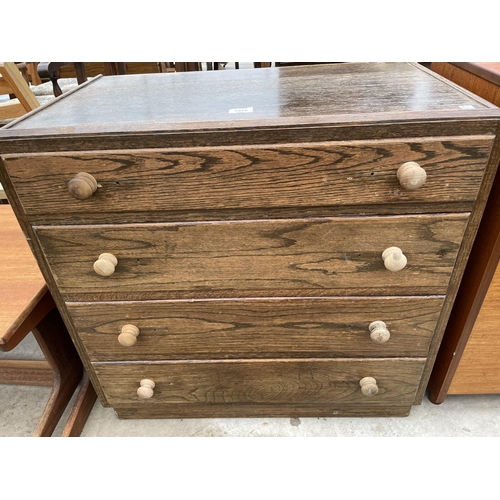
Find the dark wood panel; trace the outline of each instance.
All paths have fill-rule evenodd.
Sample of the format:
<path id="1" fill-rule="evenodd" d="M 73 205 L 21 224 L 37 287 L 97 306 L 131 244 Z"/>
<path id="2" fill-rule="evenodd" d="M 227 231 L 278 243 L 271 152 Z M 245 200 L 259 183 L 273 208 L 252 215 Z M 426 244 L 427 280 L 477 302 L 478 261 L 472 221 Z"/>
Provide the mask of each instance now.
<path id="1" fill-rule="evenodd" d="M 219 300 L 93 303 L 66 303 L 89 357 L 93 361 L 118 361 L 141 360 L 302 357 L 425 357 L 443 301 L 442 297 L 414 297 L 406 298 L 393 297 L 389 298 L 335 298 L 236 300 Z M 373 342 L 370 337 L 369 324 L 376 320 L 383 320 L 390 332 L 390 339 L 381 345 Z M 121 346 L 117 338 L 125 324 L 134 324 L 140 331 L 137 343 L 129 347 Z"/>
<path id="2" fill-rule="evenodd" d="M 443 117 L 433 117 L 427 120 L 408 120 L 401 116 L 390 117 L 380 122 L 375 119 L 362 123 L 347 122 L 334 124 L 321 124 L 304 126 L 299 124 L 282 127 L 271 127 L 261 124 L 250 128 L 244 127 L 235 130 L 227 129 L 208 131 L 192 127 L 188 130 L 163 132 L 158 130 L 138 133 L 124 131 L 111 134 L 98 134 L 94 131 L 83 134 L 74 134 L 56 135 L 48 133 L 43 129 L 37 130 L 11 130 L 4 127 L 0 130 L 1 154 L 14 154 L 49 152 L 63 152 L 157 148 L 202 147 L 214 146 L 219 147 L 248 145 L 252 146 L 261 145 L 310 142 L 403 139 L 429 137 L 453 137 L 460 135 L 474 136 L 479 135 L 494 135 L 498 124 L 498 117 L 482 118 L 470 116 L 470 112 L 462 111 L 463 116 L 450 119 Z M 60 97 L 67 96 L 69 92 Z"/>
<path id="3" fill-rule="evenodd" d="M 467 214 L 397 217 L 299 219 L 294 220 L 246 221 L 227 223 L 166 224 L 107 226 L 37 227 L 36 233 L 63 296 L 69 301 L 76 294 L 110 294 L 111 300 L 142 300 L 141 292 L 169 295 L 193 297 L 199 292 L 205 297 L 213 296 L 280 295 L 287 292 L 303 296 L 324 295 L 358 295 L 352 290 L 361 290 L 370 295 L 400 295 L 393 290 L 404 290 L 406 295 L 429 295 L 445 293 L 468 218 Z M 409 263 L 401 272 L 390 272 L 385 267 L 381 256 L 386 247 L 399 246 L 407 257 Z M 100 253 L 112 253 L 119 260 L 114 274 L 108 277 L 98 276 L 92 268 Z M 93 300 L 107 300 L 101 295 Z"/>
<path id="4" fill-rule="evenodd" d="M 93 364 L 108 400 L 114 405 L 124 405 L 138 402 L 137 389 L 144 378 L 155 382 L 154 394 L 151 399 L 143 400 L 143 404 L 151 406 L 169 404 L 230 404 L 237 403 L 272 404 L 334 404 L 349 404 L 356 403 L 373 406 L 403 406 L 413 402 L 425 361 L 419 358 L 395 359 L 384 360 L 334 359 L 223 361 L 208 361 Z M 379 389 L 375 396 L 366 396 L 361 392 L 359 382 L 363 377 L 375 377 Z"/>
<path id="5" fill-rule="evenodd" d="M 369 405 L 356 404 L 351 406 L 331 404 L 319 405 L 291 404 L 287 405 L 257 404 L 213 404 L 207 405 L 181 404 L 149 405 L 141 403 L 137 403 L 124 406 L 113 406 L 118 419 L 177 418 L 264 418 L 283 417 L 287 418 L 308 417 L 404 417 L 410 415 L 411 405 L 399 406 L 376 407 Z"/>
<path id="6" fill-rule="evenodd" d="M 291 207 L 283 208 L 223 210 L 184 211 L 180 210 L 175 211 L 123 212 L 116 214 L 96 211 L 92 213 L 92 225 L 108 224 L 112 220 L 127 224 L 195 222 L 212 222 L 281 219 L 312 218 L 319 218 L 345 216 L 357 217 L 362 216 L 394 216 L 396 205 L 392 204 L 380 205 L 366 205 L 346 204 L 342 205 L 323 207 Z M 397 215 L 436 214 L 469 212 L 473 209 L 472 202 L 428 203 L 407 203 L 403 201 L 397 204 Z M 61 211 L 56 214 L 33 214 L 29 216 L 29 222 L 34 226 L 60 226 L 88 224 L 88 217 L 85 213 L 80 215 L 75 213 Z M 356 199 L 352 196 L 350 202 L 355 203 Z"/>
<path id="7" fill-rule="evenodd" d="M 253 126 L 266 122 L 282 126 L 300 121 L 304 123 L 320 121 L 344 121 L 355 118 L 366 120 L 367 116 L 405 114 L 409 118 L 423 112 L 431 114 L 442 112 L 452 116 L 464 106 L 476 112 L 488 109 L 488 104 L 466 92 L 457 91 L 422 68 L 408 63 L 383 63 L 375 64 L 349 63 L 343 64 L 211 72 L 193 72 L 170 74 L 127 75 L 96 79 L 72 96 L 72 100 L 61 100 L 46 109 L 43 114 L 34 114 L 15 124 L 10 129 L 47 129 L 58 134 L 102 131 L 122 131 L 129 127 L 134 130 L 161 130 L 180 128 L 195 124 L 197 128 L 223 127 Z M 230 110 L 249 108 L 252 112 L 236 113 Z"/>
<path id="8" fill-rule="evenodd" d="M 155 73 L 159 72 L 159 62 L 137 62 L 115 63 L 93 62 L 85 62 L 84 65 L 86 73 L 89 77 L 94 77 L 100 74 L 105 74 L 105 64 L 125 64 L 127 74 L 134 74 Z M 76 72 L 74 66 L 70 65 L 62 67 L 60 73 L 62 78 L 76 78 Z"/>
<path id="9" fill-rule="evenodd" d="M 492 136 L 480 137 L 395 141 L 379 141 L 356 143 L 324 143 L 254 147 L 157 150 L 92 152 L 73 154 L 24 155 L 4 158 L 5 165 L 26 212 L 50 221 L 50 215 L 69 217 L 80 223 L 93 223 L 95 215 L 107 216 L 107 222 L 127 222 L 141 212 L 152 212 L 141 217 L 146 220 L 157 212 L 182 211 L 257 209 L 283 209 L 287 207 L 338 207 L 337 212 L 352 212 L 352 205 L 385 207 L 403 204 L 422 204 L 427 211 L 436 210 L 431 204 L 463 203 L 462 211 L 470 210 L 477 194 L 493 141 Z M 427 172 L 426 184 L 416 191 L 404 191 L 396 177 L 398 168 L 407 161 L 417 161 Z M 88 200 L 77 200 L 68 193 L 67 183 L 80 172 L 91 174 L 100 186 Z"/>

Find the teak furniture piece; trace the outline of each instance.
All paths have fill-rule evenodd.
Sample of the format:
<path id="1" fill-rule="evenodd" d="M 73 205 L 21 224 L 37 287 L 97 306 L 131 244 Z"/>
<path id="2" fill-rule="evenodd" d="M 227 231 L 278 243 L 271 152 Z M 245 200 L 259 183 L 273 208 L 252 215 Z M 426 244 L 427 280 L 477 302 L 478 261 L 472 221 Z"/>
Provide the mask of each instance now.
<path id="1" fill-rule="evenodd" d="M 438 404 L 443 402 L 448 394 L 477 394 L 500 393 L 500 269 L 498 265 L 500 254 L 500 173 L 498 170 L 491 192 L 464 275 L 450 318 L 429 384 L 429 400 Z M 500 107 L 500 63 L 448 63 L 431 63 L 432 70 L 493 103 Z"/>
<path id="2" fill-rule="evenodd" d="M 45 357 L 46 361 L 0 359 L 0 384 L 14 384 L 44 386 L 52 386 L 52 391 L 41 418 L 33 436 L 47 437 L 52 435 L 78 385 L 82 381 L 78 395 L 62 434 L 64 437 L 79 436 L 96 399 L 96 394 L 83 368 L 81 361 L 41 274 L 33 255 L 10 205 L 0 205 L 0 351 L 11 351 L 32 331 Z"/>
<path id="3" fill-rule="evenodd" d="M 413 63 L 361 63 L 260 69 L 97 78 L 0 132 L 1 178 L 64 317 L 103 405 L 113 407 L 120 418 L 231 416 L 404 416 L 421 401 L 499 160 L 499 110 Z"/>
<path id="4" fill-rule="evenodd" d="M 0 124 L 5 120 L 7 120 L 22 116 L 22 115 L 39 107 L 39 103 L 14 62 L 0 62 L 0 94 L 13 94 L 19 101 L 9 101 L 0 103 Z"/>

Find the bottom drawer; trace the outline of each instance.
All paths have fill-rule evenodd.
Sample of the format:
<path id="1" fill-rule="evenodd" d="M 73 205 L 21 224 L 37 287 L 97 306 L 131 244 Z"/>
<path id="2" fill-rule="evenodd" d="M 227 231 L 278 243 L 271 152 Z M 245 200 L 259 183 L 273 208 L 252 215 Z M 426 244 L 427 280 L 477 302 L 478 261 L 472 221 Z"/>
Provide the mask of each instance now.
<path id="1" fill-rule="evenodd" d="M 93 365 L 108 401 L 113 406 L 123 406 L 140 402 L 146 406 L 186 404 L 196 405 L 229 404 L 356 404 L 373 406 L 384 405 L 401 406 L 413 404 L 425 363 L 425 358 L 396 358 L 392 359 L 346 359 L 256 360 L 179 361 L 140 363 L 97 363 Z M 365 377 L 375 378 L 378 393 L 368 396 L 361 391 L 360 382 Z M 152 395 L 147 399 L 140 399 L 136 391 L 144 379 L 154 381 Z M 369 389 L 376 390 L 371 382 Z"/>

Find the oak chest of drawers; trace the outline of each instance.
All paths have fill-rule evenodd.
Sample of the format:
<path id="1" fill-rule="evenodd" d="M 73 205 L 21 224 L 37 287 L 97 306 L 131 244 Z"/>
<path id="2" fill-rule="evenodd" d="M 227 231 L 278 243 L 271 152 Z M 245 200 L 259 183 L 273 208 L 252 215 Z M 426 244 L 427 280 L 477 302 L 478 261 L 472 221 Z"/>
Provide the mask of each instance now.
<path id="1" fill-rule="evenodd" d="M 114 408 L 120 418 L 223 416 L 346 416 L 407 415 L 413 404 L 420 404 L 499 160 L 498 109 L 412 63 L 360 63 L 251 70 L 100 77 L 0 130 L 1 180 L 103 404 Z"/>

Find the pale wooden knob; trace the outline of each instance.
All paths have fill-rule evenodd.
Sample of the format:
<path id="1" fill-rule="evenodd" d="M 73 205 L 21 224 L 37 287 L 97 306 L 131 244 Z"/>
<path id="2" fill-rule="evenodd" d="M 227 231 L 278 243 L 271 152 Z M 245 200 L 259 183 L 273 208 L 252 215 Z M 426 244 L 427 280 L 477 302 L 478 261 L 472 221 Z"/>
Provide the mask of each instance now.
<path id="1" fill-rule="evenodd" d="M 68 186 L 68 190 L 71 195 L 75 198 L 80 200 L 84 200 L 90 198 L 97 189 L 98 185 L 96 179 L 91 175 L 87 173 L 82 172 L 77 174 L 73 179 L 69 181 Z"/>
<path id="2" fill-rule="evenodd" d="M 418 163 L 414 162 L 406 162 L 400 166 L 397 172 L 397 177 L 402 188 L 406 190 L 411 191 L 415 190 L 419 188 L 425 183 L 427 176 L 426 172 Z"/>
<path id="3" fill-rule="evenodd" d="M 118 337 L 118 341 L 122 346 L 129 347 L 133 346 L 137 342 L 137 338 L 140 332 L 137 326 L 130 324 L 122 326 L 120 335 Z"/>
<path id="4" fill-rule="evenodd" d="M 390 333 L 386 326 L 386 324 L 382 321 L 374 321 L 369 325 L 370 337 L 372 341 L 379 344 L 384 343 L 388 341 L 390 337 Z"/>
<path id="5" fill-rule="evenodd" d="M 140 382 L 140 386 L 137 390 L 137 395 L 142 399 L 148 399 L 152 397 L 154 393 L 154 390 L 155 384 L 152 380 L 148 379 L 144 379 Z"/>
<path id="6" fill-rule="evenodd" d="M 94 270 L 98 275 L 105 276 L 111 276 L 115 272 L 115 268 L 118 262 L 116 258 L 113 254 L 108 253 L 104 253 L 99 256 L 98 261 L 95 261 L 93 266 Z"/>
<path id="7" fill-rule="evenodd" d="M 400 248 L 396 247 L 388 247 L 382 254 L 382 259 L 383 257 L 385 267 L 390 271 L 399 271 L 406 267 L 407 259 Z"/>
<path id="8" fill-rule="evenodd" d="M 378 388 L 376 380 L 372 377 L 365 377 L 360 381 L 361 391 L 365 396 L 373 396 L 377 394 L 379 389 Z"/>

